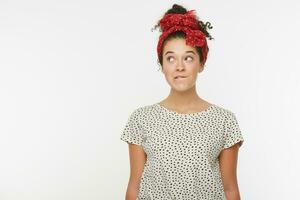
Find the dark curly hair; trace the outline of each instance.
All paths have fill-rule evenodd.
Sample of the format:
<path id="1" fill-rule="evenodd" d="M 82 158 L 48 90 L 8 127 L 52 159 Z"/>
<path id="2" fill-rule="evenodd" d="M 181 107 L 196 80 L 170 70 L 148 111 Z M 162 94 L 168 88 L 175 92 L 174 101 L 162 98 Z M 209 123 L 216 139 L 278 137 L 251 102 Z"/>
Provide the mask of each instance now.
<path id="1" fill-rule="evenodd" d="M 204 23 L 203 21 L 199 20 L 200 19 L 196 16 L 198 22 L 200 27 L 200 31 L 202 31 L 206 36 L 209 40 L 214 39 L 210 34 L 209 35 L 208 29 L 212 29 L 211 23 L 209 22 Z M 173 14 L 183 14 L 187 13 L 187 9 L 182 6 L 177 4 L 173 4 L 172 8 L 168 10 L 167 11 L 164 15 L 172 13 Z M 172 39 L 177 38 L 181 38 L 185 39 L 186 38 L 186 34 L 182 31 L 177 31 L 168 35 L 165 39 L 162 44 L 163 48 L 164 48 L 166 42 Z M 195 46 L 195 47 L 200 59 L 200 63 L 202 63 L 203 59 L 202 52 L 202 48 L 198 46 Z M 163 63 L 163 59 L 162 52 L 163 52 L 162 50 L 158 58 L 157 63 L 161 65 L 161 67 Z M 158 27 L 161 33 L 162 31 L 158 21 L 156 25 L 151 29 L 152 31 L 156 29 Z"/>

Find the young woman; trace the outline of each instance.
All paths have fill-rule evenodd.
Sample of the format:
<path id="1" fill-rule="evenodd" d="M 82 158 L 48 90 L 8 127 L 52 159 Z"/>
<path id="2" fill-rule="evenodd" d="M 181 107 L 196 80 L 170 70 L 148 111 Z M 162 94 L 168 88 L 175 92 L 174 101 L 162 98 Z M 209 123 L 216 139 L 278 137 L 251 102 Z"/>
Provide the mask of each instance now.
<path id="1" fill-rule="evenodd" d="M 196 81 L 198 74 L 203 71 L 208 51 L 206 37 L 212 38 L 207 30 L 209 23 L 204 24 L 192 11 L 188 11 L 180 5 L 175 4 L 165 14 L 155 27 L 159 27 L 162 32 L 157 47 L 158 60 L 162 68 L 162 72 L 171 88 L 168 97 L 157 103 L 137 108 L 132 112 L 124 129 L 120 139 L 128 143 L 129 147 L 130 167 L 130 176 L 126 193 L 126 200 L 156 200 L 160 199 L 167 200 L 202 200 L 206 199 L 215 200 L 223 199 L 236 200 L 240 199 L 236 173 L 238 156 L 238 150 L 244 140 L 234 113 L 229 110 L 207 101 L 200 97 L 196 91 Z"/>

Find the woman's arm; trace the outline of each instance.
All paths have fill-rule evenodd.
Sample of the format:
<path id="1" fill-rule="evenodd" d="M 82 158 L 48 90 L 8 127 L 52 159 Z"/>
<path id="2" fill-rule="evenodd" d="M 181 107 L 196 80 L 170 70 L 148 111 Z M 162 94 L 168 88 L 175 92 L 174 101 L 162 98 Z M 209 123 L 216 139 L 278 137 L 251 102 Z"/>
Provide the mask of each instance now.
<path id="1" fill-rule="evenodd" d="M 130 168 L 130 176 L 127 188 L 125 200 L 136 200 L 137 198 L 139 187 L 140 181 L 146 160 L 146 155 L 142 147 L 142 146 L 134 144 L 129 144 L 129 148 Z"/>
<path id="2" fill-rule="evenodd" d="M 238 185 L 236 172 L 237 170 L 238 152 L 240 143 L 238 143 L 234 145 L 221 151 L 220 155 L 219 156 L 220 169 L 222 178 L 223 185 L 227 200 L 240 200 L 240 197 Z"/>

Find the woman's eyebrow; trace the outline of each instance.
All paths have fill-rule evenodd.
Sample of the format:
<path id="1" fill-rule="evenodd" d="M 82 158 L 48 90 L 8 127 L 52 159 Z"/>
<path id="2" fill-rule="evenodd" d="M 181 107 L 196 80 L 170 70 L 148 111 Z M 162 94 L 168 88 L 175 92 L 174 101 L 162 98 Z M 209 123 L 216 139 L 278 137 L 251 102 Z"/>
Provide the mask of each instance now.
<path id="1" fill-rule="evenodd" d="M 172 51 L 167 51 L 165 54 L 165 55 L 169 53 L 175 53 Z"/>
<path id="2" fill-rule="evenodd" d="M 191 53 L 195 54 L 195 52 L 193 51 L 186 51 L 186 53 Z"/>
<path id="3" fill-rule="evenodd" d="M 186 53 L 191 53 L 195 54 L 195 52 L 193 51 L 186 51 Z M 165 54 L 165 55 L 169 53 L 175 53 L 172 51 L 167 51 Z"/>

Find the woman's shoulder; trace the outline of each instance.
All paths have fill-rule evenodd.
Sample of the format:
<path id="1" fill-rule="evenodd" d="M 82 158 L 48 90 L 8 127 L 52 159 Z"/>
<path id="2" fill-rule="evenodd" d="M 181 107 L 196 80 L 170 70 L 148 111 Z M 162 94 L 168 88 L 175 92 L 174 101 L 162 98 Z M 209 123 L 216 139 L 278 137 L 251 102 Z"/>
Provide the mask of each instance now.
<path id="1" fill-rule="evenodd" d="M 151 104 L 146 104 L 139 107 L 138 108 L 141 112 L 148 113 L 148 114 L 153 112 L 154 111 L 158 108 L 158 103 L 153 103 Z"/>
<path id="2" fill-rule="evenodd" d="M 213 114 L 214 113 L 216 115 L 227 118 L 235 116 L 235 112 L 231 109 L 227 107 L 222 106 L 218 104 L 213 104 L 214 110 Z"/>
<path id="3" fill-rule="evenodd" d="M 151 104 L 141 105 L 137 106 L 133 109 L 132 114 L 137 115 L 146 115 L 151 113 L 151 110 L 152 112 L 155 108 L 156 104 L 154 103 L 155 104 Z"/>

